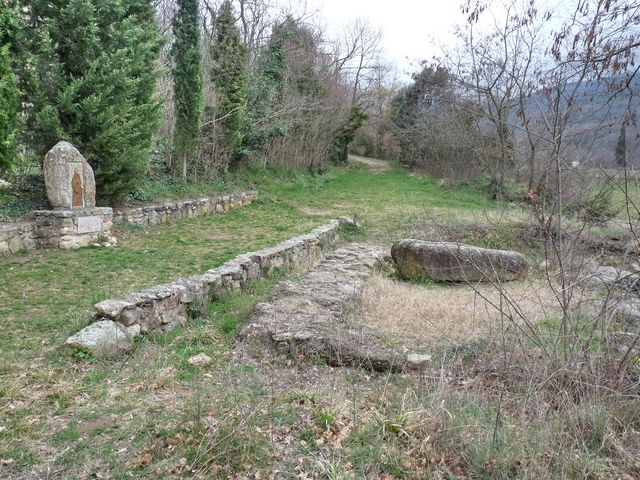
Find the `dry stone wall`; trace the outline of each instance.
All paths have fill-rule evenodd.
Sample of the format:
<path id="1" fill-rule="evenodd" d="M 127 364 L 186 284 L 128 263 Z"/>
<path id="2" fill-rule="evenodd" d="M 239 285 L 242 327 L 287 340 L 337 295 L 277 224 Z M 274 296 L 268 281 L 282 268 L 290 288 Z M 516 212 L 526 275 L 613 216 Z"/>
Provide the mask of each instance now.
<path id="1" fill-rule="evenodd" d="M 0 255 L 15 254 L 23 250 L 34 250 L 38 245 L 33 222 L 23 222 L 7 224 L 0 224 Z"/>
<path id="2" fill-rule="evenodd" d="M 113 220 L 115 224 L 122 224 L 127 223 L 147 227 L 171 221 L 177 221 L 215 213 L 223 213 L 233 209 L 251 204 L 258 197 L 258 192 L 251 191 L 198 199 L 164 203 L 160 205 L 153 205 L 136 208 L 120 209 L 115 210 Z"/>
<path id="3" fill-rule="evenodd" d="M 101 323 L 101 328 L 106 330 L 109 324 L 114 332 L 125 327 L 128 337 L 127 342 L 139 334 L 159 329 L 167 331 L 187 322 L 189 311 L 196 311 L 204 306 L 210 300 L 223 297 L 230 292 L 242 289 L 250 282 L 276 268 L 300 267 L 314 264 L 321 260 L 324 250 L 337 242 L 340 225 L 347 223 L 354 224 L 353 220 L 346 217 L 342 217 L 317 228 L 308 234 L 295 237 L 276 246 L 238 256 L 219 267 L 209 270 L 205 274 L 188 277 L 169 284 L 157 286 L 137 292 L 131 293 L 119 299 L 110 299 L 97 303 L 94 307 L 93 322 L 112 322 L 107 324 Z M 103 345 L 96 346 L 95 329 L 90 325 L 68 339 L 66 345 L 75 348 L 86 348 L 97 354 L 106 351 L 122 350 L 122 348 L 110 348 Z M 107 343 L 114 340 L 115 336 L 108 335 L 103 339 Z"/>
<path id="4" fill-rule="evenodd" d="M 30 250 L 55 248 L 68 249 L 80 248 L 98 242 L 114 244 L 116 240 L 110 236 L 112 224 L 112 209 L 107 207 L 98 207 L 87 209 L 63 210 L 47 210 L 31 212 L 31 221 L 6 224 L 0 224 L 0 255 L 8 255 Z"/>
<path id="5" fill-rule="evenodd" d="M 24 250 L 55 248 L 67 249 L 83 247 L 93 243 L 107 241 L 113 243 L 110 239 L 110 230 L 113 224 L 120 225 L 127 223 L 147 227 L 171 221 L 175 222 L 204 215 L 227 212 L 233 209 L 251 204 L 258 196 L 258 192 L 250 191 L 212 197 L 174 202 L 142 207 L 113 210 L 107 207 L 70 210 L 33 211 L 29 221 L 0 224 L 0 255 L 12 255 Z"/>
<path id="6" fill-rule="evenodd" d="M 100 242 L 106 245 L 113 245 L 117 242 L 111 235 L 112 220 L 113 210 L 108 207 L 97 207 L 84 209 L 33 211 L 32 215 L 37 248 L 46 249 L 76 249 Z"/>

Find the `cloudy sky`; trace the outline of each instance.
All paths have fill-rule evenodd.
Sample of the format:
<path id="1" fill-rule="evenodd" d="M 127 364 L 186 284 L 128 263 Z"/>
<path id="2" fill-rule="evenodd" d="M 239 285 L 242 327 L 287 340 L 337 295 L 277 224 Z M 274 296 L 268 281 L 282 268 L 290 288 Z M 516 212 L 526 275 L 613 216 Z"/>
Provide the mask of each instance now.
<path id="1" fill-rule="evenodd" d="M 411 64 L 424 59 L 429 59 L 440 52 L 440 45 L 450 43 L 454 24 L 464 21 L 459 6 L 459 0 L 307 0 L 307 10 L 317 10 L 331 33 L 340 32 L 340 27 L 359 17 L 368 19 L 372 25 L 381 29 L 383 34 L 383 46 L 387 57 L 395 63 L 401 72 L 413 71 Z"/>

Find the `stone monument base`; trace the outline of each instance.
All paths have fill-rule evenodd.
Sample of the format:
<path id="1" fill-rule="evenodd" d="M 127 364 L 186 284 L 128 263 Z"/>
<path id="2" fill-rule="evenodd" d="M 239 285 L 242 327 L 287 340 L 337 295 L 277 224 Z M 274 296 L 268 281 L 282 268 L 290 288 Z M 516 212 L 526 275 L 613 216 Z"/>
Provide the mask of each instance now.
<path id="1" fill-rule="evenodd" d="M 115 245 L 116 239 L 111 234 L 113 211 L 111 207 L 95 207 L 93 208 L 83 208 L 68 210 L 43 210 L 33 211 L 31 215 L 33 220 L 35 237 L 40 248 L 76 249 L 98 243 L 108 245 Z"/>

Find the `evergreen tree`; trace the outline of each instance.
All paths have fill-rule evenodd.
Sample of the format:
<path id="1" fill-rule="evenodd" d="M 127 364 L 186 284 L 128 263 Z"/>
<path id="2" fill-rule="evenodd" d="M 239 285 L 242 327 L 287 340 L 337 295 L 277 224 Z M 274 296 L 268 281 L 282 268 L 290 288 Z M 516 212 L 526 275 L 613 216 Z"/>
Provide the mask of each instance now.
<path id="1" fill-rule="evenodd" d="M 230 165 L 234 166 L 243 154 L 242 148 L 243 138 L 243 120 L 247 102 L 247 96 L 249 81 L 249 53 L 247 47 L 243 44 L 239 30 L 236 25 L 231 0 L 225 0 L 221 6 L 215 21 L 215 33 L 211 48 L 213 63 L 211 71 L 211 78 L 215 88 L 216 98 L 215 118 L 220 120 L 221 133 L 220 138 L 223 147 L 227 153 Z"/>
<path id="2" fill-rule="evenodd" d="M 620 167 L 626 167 L 626 123 L 624 120 L 621 125 L 621 129 L 615 150 L 615 154 L 616 164 Z"/>
<path id="3" fill-rule="evenodd" d="M 26 47 L 21 75 L 25 83 L 25 96 L 32 105 L 28 113 L 32 145 L 41 155 L 60 140 L 68 140 L 77 146 L 94 168 L 99 197 L 106 201 L 116 201 L 135 187 L 146 171 L 153 134 L 159 124 L 160 106 L 153 96 L 158 75 L 156 64 L 162 41 L 158 36 L 153 7 L 149 0 L 34 0 L 29 3 L 29 20 L 22 39 Z"/>
<path id="4" fill-rule="evenodd" d="M 0 0 L 0 172 L 8 170 L 13 165 L 15 158 L 15 148 L 16 126 L 19 104 L 19 94 L 16 81 L 10 62 L 9 49 L 17 27 L 16 11 L 7 0 Z"/>
<path id="5" fill-rule="evenodd" d="M 200 38 L 198 23 L 198 0 L 178 0 L 176 13 L 173 20 L 173 28 L 175 40 L 172 50 L 172 54 L 175 62 L 174 75 L 175 119 L 174 146 L 177 167 L 181 167 L 183 179 L 187 176 L 188 159 L 194 156 L 197 150 L 200 137 L 200 120 L 203 104 Z"/>

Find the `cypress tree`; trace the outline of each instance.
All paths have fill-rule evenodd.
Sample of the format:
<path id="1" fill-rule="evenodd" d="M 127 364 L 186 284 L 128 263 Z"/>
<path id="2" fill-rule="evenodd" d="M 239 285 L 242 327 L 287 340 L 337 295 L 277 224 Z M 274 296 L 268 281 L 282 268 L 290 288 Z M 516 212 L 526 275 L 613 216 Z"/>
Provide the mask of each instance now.
<path id="1" fill-rule="evenodd" d="M 198 23 L 198 0 L 178 0 L 176 13 L 173 20 L 173 29 L 175 40 L 172 50 L 172 54 L 175 61 L 174 78 L 175 118 L 174 145 L 176 166 L 182 169 L 182 177 L 186 178 L 189 158 L 194 156 L 197 150 L 200 137 L 200 120 L 203 104 L 200 38 Z"/>
<path id="2" fill-rule="evenodd" d="M 135 187 L 146 171 L 152 139 L 160 120 L 160 105 L 153 96 L 158 75 L 156 64 L 162 41 L 158 36 L 153 7 L 148 0 L 35 0 L 30 3 L 29 13 L 30 17 L 23 40 L 28 52 L 23 63 L 26 97 L 32 105 L 28 113 L 32 145 L 41 155 L 62 138 L 77 146 L 94 168 L 99 198 L 105 201 L 116 202 Z"/>
<path id="3" fill-rule="evenodd" d="M 615 149 L 615 154 L 616 164 L 620 167 L 624 168 L 626 165 L 626 123 L 624 120 L 621 126 L 620 133 L 618 139 Z"/>
<path id="4" fill-rule="evenodd" d="M 242 155 L 243 128 L 243 120 L 247 102 L 247 96 L 249 80 L 249 53 L 247 47 L 243 44 L 239 30 L 236 25 L 232 6 L 230 0 L 225 0 L 221 6 L 215 21 L 215 34 L 211 47 L 213 63 L 211 71 L 211 78 L 216 92 L 216 110 L 215 115 L 219 120 L 222 128 L 221 141 L 223 147 L 227 153 L 230 165 L 234 166 Z"/>
<path id="5" fill-rule="evenodd" d="M 16 79 L 11 66 L 9 50 L 17 25 L 16 12 L 12 5 L 6 0 L 0 0 L 0 172 L 8 170 L 13 164 L 15 159 L 15 148 L 16 126 L 19 104 L 19 94 Z"/>

